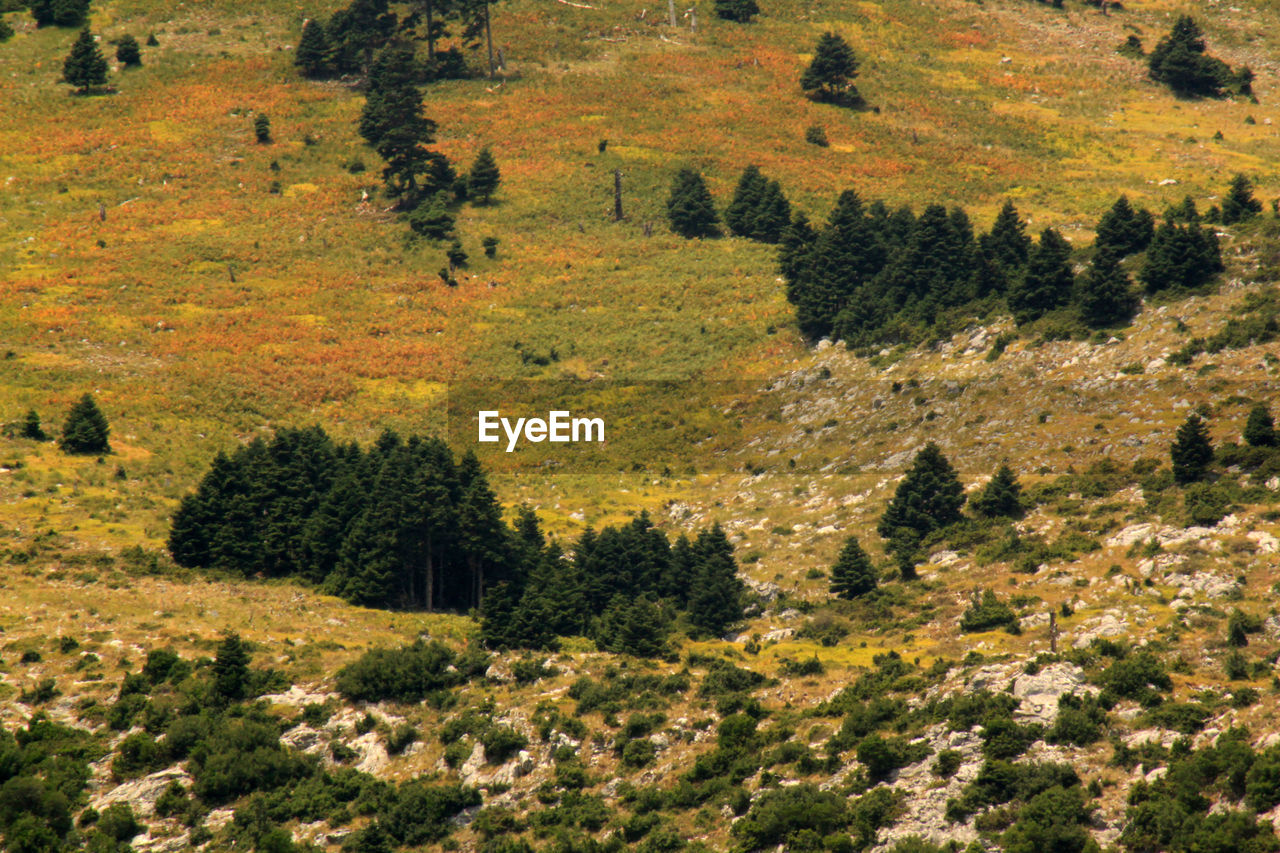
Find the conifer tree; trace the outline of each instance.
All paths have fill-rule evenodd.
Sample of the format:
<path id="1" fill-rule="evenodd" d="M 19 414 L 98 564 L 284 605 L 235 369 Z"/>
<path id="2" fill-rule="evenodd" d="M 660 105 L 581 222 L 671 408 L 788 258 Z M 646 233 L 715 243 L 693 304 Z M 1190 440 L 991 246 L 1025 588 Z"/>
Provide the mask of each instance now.
<path id="1" fill-rule="evenodd" d="M 1183 226 L 1167 220 L 1156 231 L 1139 276 L 1149 293 L 1170 289 L 1195 289 L 1211 281 L 1224 267 L 1216 234 L 1203 228 L 1195 220 Z"/>
<path id="2" fill-rule="evenodd" d="M 1002 464 L 995 474 L 978 495 L 971 502 L 974 510 L 980 515 L 988 518 L 1021 516 L 1024 510 L 1021 498 L 1021 486 L 1014 471 L 1006 464 Z"/>
<path id="3" fill-rule="evenodd" d="M 805 265 L 806 257 L 817 236 L 806 215 L 802 212 L 798 212 L 782 232 L 779 250 L 779 271 L 788 284 L 788 301 L 798 305 L 799 294 L 793 292 L 795 285 Z"/>
<path id="4" fill-rule="evenodd" d="M 38 27 L 55 26 L 66 28 L 81 27 L 88 23 L 90 0 L 33 0 L 28 5 Z"/>
<path id="5" fill-rule="evenodd" d="M 21 431 L 21 437 L 37 441 L 43 441 L 47 440 L 47 436 L 43 429 L 38 413 L 33 408 L 26 413 Z"/>
<path id="6" fill-rule="evenodd" d="M 1207 54 L 1202 30 L 1190 16 L 1183 15 L 1178 18 L 1170 33 L 1160 41 L 1149 56 L 1148 65 L 1151 78 L 1170 87 L 1174 92 L 1185 97 L 1198 96 L 1216 97 L 1222 95 L 1224 89 L 1232 84 L 1235 79 L 1226 63 Z"/>
<path id="7" fill-rule="evenodd" d="M 1149 245 L 1154 234 L 1154 218 L 1147 209 L 1135 210 L 1126 197 L 1122 195 L 1100 220 L 1096 230 L 1095 248 L 1100 252 L 1107 251 L 1121 258 L 1143 250 Z"/>
<path id="8" fill-rule="evenodd" d="M 1255 216 L 1262 211 L 1262 203 L 1253 197 L 1251 181 L 1243 174 L 1236 174 L 1232 179 L 1228 193 L 1222 202 L 1222 223 L 1229 225 L 1245 221 Z"/>
<path id="9" fill-rule="evenodd" d="M 294 63 L 305 77 L 316 79 L 325 77 L 331 72 L 329 63 L 331 48 L 325 26 L 317 19 L 308 19 L 303 28 L 298 46 L 295 51 Z"/>
<path id="10" fill-rule="evenodd" d="M 846 600 L 853 600 L 876 589 L 878 582 L 878 577 L 871 560 L 855 536 L 849 536 L 830 572 L 830 590 L 832 594 Z"/>
<path id="11" fill-rule="evenodd" d="M 1069 262 L 1071 247 L 1053 228 L 1047 228 L 1042 233 L 1039 242 L 1030 252 L 1025 273 L 1011 285 L 1008 296 L 1009 305 L 1018 323 L 1032 322 L 1047 313 L 1070 302 L 1074 283 L 1074 275 Z"/>
<path id="12" fill-rule="evenodd" d="M 688 606 L 690 622 L 705 635 L 719 636 L 732 624 L 743 619 L 742 599 L 746 588 L 738 576 L 732 546 L 718 523 L 702 531 L 693 546 L 695 566 L 695 574 L 690 583 Z"/>
<path id="13" fill-rule="evenodd" d="M 916 456 L 910 469 L 900 483 L 877 528 L 877 532 L 889 542 L 889 552 L 898 557 L 905 577 L 910 577 L 909 567 L 914 565 L 915 552 L 923 536 L 961 520 L 960 510 L 965 501 L 964 490 L 954 469 L 935 443 L 929 442 Z"/>
<path id="14" fill-rule="evenodd" d="M 60 446 L 64 452 L 75 454 L 99 454 L 110 453 L 108 422 L 98 407 L 92 395 L 87 393 L 70 409 L 60 440 Z"/>
<path id="15" fill-rule="evenodd" d="M 254 118 L 253 125 L 256 141 L 260 144 L 267 144 L 272 142 L 271 127 L 269 118 L 267 114 L 259 111 Z"/>
<path id="16" fill-rule="evenodd" d="M 732 233 L 738 236 L 753 237 L 755 232 L 755 216 L 766 191 L 768 183 L 761 173 L 758 167 L 753 164 L 746 167 L 736 186 L 733 198 L 724 213 L 724 223 Z"/>
<path id="17" fill-rule="evenodd" d="M 107 85 L 107 62 L 100 51 L 90 30 L 86 27 L 81 32 L 64 62 L 63 71 L 63 81 L 77 87 L 77 93 L 84 94 Z"/>
<path id="18" fill-rule="evenodd" d="M 749 23 L 753 17 L 759 13 L 759 8 L 755 0 L 715 0 L 714 8 L 717 16 L 722 19 L 743 23 Z"/>
<path id="19" fill-rule="evenodd" d="M 984 242 L 984 249 L 1007 271 L 1017 270 L 1026 265 L 1032 245 L 1032 240 L 1026 233 L 1026 227 L 1011 200 L 1006 200 Z"/>
<path id="20" fill-rule="evenodd" d="M 711 196 L 700 173 L 690 167 L 684 167 L 675 175 L 667 203 L 668 220 L 673 231 L 686 238 L 713 237 L 719 234 L 717 226 L 719 219 Z"/>
<path id="21" fill-rule="evenodd" d="M 11 39 L 14 35 L 14 31 L 12 27 L 4 17 L 0 14 L 0 43 L 3 43 Z"/>
<path id="22" fill-rule="evenodd" d="M 816 46 L 813 58 L 801 77 L 801 88 L 809 98 L 822 102 L 850 105 L 861 103 L 861 98 L 853 81 L 858 75 L 859 63 L 847 42 L 834 32 L 826 32 L 820 38 Z"/>
<path id="23" fill-rule="evenodd" d="M 1103 328 L 1128 322 L 1132 317 L 1135 305 L 1135 301 L 1129 276 L 1120 265 L 1118 256 L 1109 250 L 1099 250 L 1095 255 L 1087 272 L 1078 282 L 1076 298 L 1082 320 L 1092 328 Z"/>
<path id="24" fill-rule="evenodd" d="M 599 644 L 608 651 L 640 657 L 657 657 L 665 652 L 668 621 L 660 606 L 643 596 L 630 601 L 621 596 L 616 596 L 602 617 L 598 637 Z"/>
<path id="25" fill-rule="evenodd" d="M 468 176 L 468 193 L 479 200 L 483 204 L 487 204 L 499 185 L 500 179 L 499 169 L 489 147 L 485 146 L 479 151 Z"/>
<path id="26" fill-rule="evenodd" d="M 330 48 L 330 62 L 331 72 L 339 74 L 363 73 L 370 71 L 375 54 L 386 46 L 396 29 L 397 21 L 395 14 L 389 11 L 388 0 L 351 0 L 350 4 L 334 13 L 325 29 Z"/>
<path id="27" fill-rule="evenodd" d="M 1278 442 L 1273 419 L 1268 407 L 1265 403 L 1258 403 L 1250 411 L 1242 436 L 1247 445 L 1254 447 L 1276 447 Z"/>
<path id="28" fill-rule="evenodd" d="M 1209 436 L 1207 424 L 1194 411 L 1178 429 L 1171 450 L 1172 468 L 1175 481 L 1183 485 L 1203 479 L 1213 458 L 1213 451 Z"/>
<path id="29" fill-rule="evenodd" d="M 753 239 L 768 243 L 778 243 L 791 220 L 791 207 L 781 188 L 780 182 L 776 180 L 768 181 L 755 213 Z"/>
<path id="30" fill-rule="evenodd" d="M 116 58 L 124 67 L 140 67 L 142 64 L 140 48 L 138 42 L 132 35 L 127 34 L 122 36 L 117 45 Z"/>
<path id="31" fill-rule="evenodd" d="M 229 632 L 224 637 L 217 650 L 213 667 L 214 679 L 213 685 L 216 694 L 227 701 L 237 701 L 247 697 L 248 687 L 250 654 L 237 633 Z"/>

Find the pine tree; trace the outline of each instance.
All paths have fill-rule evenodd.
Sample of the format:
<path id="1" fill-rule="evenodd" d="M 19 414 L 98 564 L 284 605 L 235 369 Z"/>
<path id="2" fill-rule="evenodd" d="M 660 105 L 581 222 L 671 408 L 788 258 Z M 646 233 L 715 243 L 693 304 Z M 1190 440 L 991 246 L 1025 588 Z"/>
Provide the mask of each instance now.
<path id="1" fill-rule="evenodd" d="M 328 76 L 331 72 L 329 61 L 331 48 L 324 25 L 316 19 L 308 19 L 302 30 L 300 40 L 295 52 L 294 63 L 305 77 L 316 79 Z"/>
<path id="2" fill-rule="evenodd" d="M 1222 203 L 1222 223 L 1229 225 L 1245 221 L 1255 216 L 1262 211 L 1262 203 L 1253 197 L 1251 181 L 1243 174 L 1236 174 L 1232 179 L 1229 191 Z"/>
<path id="3" fill-rule="evenodd" d="M 90 5 L 89 0 L 33 0 L 28 4 L 38 27 L 42 27 L 54 25 L 65 28 L 82 27 L 88 21 Z"/>
<path id="4" fill-rule="evenodd" d="M 1254 447 L 1276 447 L 1278 442 L 1273 419 L 1268 407 L 1265 403 L 1258 403 L 1250 411 L 1242 436 L 1247 445 Z"/>
<path id="5" fill-rule="evenodd" d="M 964 489 L 954 469 L 935 443 L 929 442 L 916 456 L 910 469 L 900 483 L 877 528 L 877 532 L 889 542 L 888 551 L 898 557 L 905 578 L 912 576 L 916 549 L 925 535 L 961 520 L 960 510 L 965 501 Z"/>
<path id="6" fill-rule="evenodd" d="M 994 261 L 1000 264 L 1007 273 L 1020 269 L 1026 265 L 1032 245 L 1032 240 L 1026 233 L 1026 228 L 1012 201 L 1007 199 L 990 230 L 983 241 L 984 249 Z"/>
<path id="7" fill-rule="evenodd" d="M 3 16 L 0 16 L 0 43 L 3 43 L 11 39 L 14 35 L 14 31 L 12 27 Z"/>
<path id="8" fill-rule="evenodd" d="M 1024 510 L 1021 499 L 1021 487 L 1013 470 L 1006 464 L 1002 464 L 993 477 L 972 501 L 973 508 L 979 515 L 990 518 L 1003 517 L 1020 517 Z"/>
<path id="9" fill-rule="evenodd" d="M 449 210 L 443 193 L 437 193 L 425 202 L 420 204 L 407 215 L 406 219 L 410 228 L 415 234 L 435 240 L 441 240 L 450 236 L 453 232 L 455 224 L 455 218 Z"/>
<path id="10" fill-rule="evenodd" d="M 878 584 L 878 577 L 870 558 L 854 536 L 850 536 L 843 547 L 830 575 L 830 590 L 832 594 L 846 600 L 853 600 L 875 590 Z"/>
<path id="11" fill-rule="evenodd" d="M 791 207 L 781 188 L 780 182 L 772 179 L 767 185 L 756 209 L 753 239 L 772 244 L 780 242 L 783 233 L 791 221 Z"/>
<path id="12" fill-rule="evenodd" d="M 665 652 L 668 621 L 660 606 L 643 596 L 630 600 L 618 595 L 612 601 L 601 619 L 597 639 L 599 645 L 609 651 L 619 654 L 627 654 L 639 657 L 657 657 Z"/>
<path id="13" fill-rule="evenodd" d="M 248 689 L 250 654 L 238 634 L 231 632 L 225 635 L 217 650 L 213 670 L 214 679 L 213 684 L 215 694 L 229 701 L 237 701 L 247 697 Z"/>
<path id="14" fill-rule="evenodd" d="M 21 437 L 32 440 L 39 441 L 43 441 L 47 440 L 47 436 L 42 427 L 39 415 L 33 408 L 26 413 L 21 431 Z"/>
<path id="15" fill-rule="evenodd" d="M 801 77 L 801 87 L 807 97 L 817 101 L 847 105 L 856 105 L 862 100 L 853 81 L 858 75 L 859 63 L 847 42 L 834 32 L 827 32 L 822 35 L 817 43 L 812 61 Z"/>
<path id="16" fill-rule="evenodd" d="M 94 89 L 105 87 L 107 83 L 107 62 L 102 55 L 90 30 L 86 27 L 81 32 L 64 62 L 63 71 L 63 81 L 77 87 L 78 93 L 85 94 Z"/>
<path id="17" fill-rule="evenodd" d="M 746 167 L 736 186 L 733 198 L 724 213 L 724 221 L 730 232 L 738 236 L 753 237 L 755 232 L 755 216 L 767 189 L 768 183 L 761 173 L 758 167 L 753 164 Z"/>
<path id="18" fill-rule="evenodd" d="M 254 117 L 253 126 L 256 140 L 258 144 L 267 144 L 272 142 L 271 127 L 269 118 L 266 113 L 260 112 Z"/>
<path id="19" fill-rule="evenodd" d="M 743 23 L 749 23 L 753 17 L 759 13 L 759 8 L 755 0 L 715 0 L 714 8 L 717 16 L 722 19 Z"/>
<path id="20" fill-rule="evenodd" d="M 1143 250 L 1149 245 L 1154 234 L 1154 219 L 1147 209 L 1136 210 L 1131 206 L 1126 196 L 1122 195 L 1113 206 L 1100 220 L 1096 230 L 1095 248 L 1099 251 L 1109 252 L 1120 258 Z"/>
<path id="21" fill-rule="evenodd" d="M 1179 17 L 1170 33 L 1159 42 L 1148 59 L 1149 75 L 1155 80 L 1168 86 L 1176 93 L 1184 97 L 1201 96 L 1217 97 L 1223 94 L 1224 88 L 1232 85 L 1235 79 L 1228 64 L 1207 54 L 1202 30 L 1190 16 Z"/>
<path id="22" fill-rule="evenodd" d="M 1132 318 L 1135 306 L 1135 300 L 1130 279 L 1119 263 L 1119 257 L 1111 251 L 1099 250 L 1095 255 L 1087 272 L 1078 282 L 1076 300 L 1082 319 L 1090 328 L 1104 328 L 1126 323 Z"/>
<path id="23" fill-rule="evenodd" d="M 1071 247 L 1053 228 L 1043 230 L 1039 242 L 1030 252 L 1025 273 L 1010 288 L 1008 296 L 1009 306 L 1019 324 L 1033 321 L 1070 301 L 1074 284 L 1074 276 L 1069 259 Z"/>
<path id="24" fill-rule="evenodd" d="M 72 454 L 101 454 L 110 453 L 108 422 L 98 407 L 91 394 L 86 394 L 70 409 L 59 443 L 63 451 Z"/>
<path id="25" fill-rule="evenodd" d="M 140 48 L 138 42 L 132 35 L 127 34 L 122 36 L 117 45 L 116 58 L 124 67 L 140 67 L 142 64 Z"/>
<path id="26" fill-rule="evenodd" d="M 1213 451 L 1209 436 L 1207 425 L 1198 414 L 1193 412 L 1177 430 L 1175 441 L 1171 448 L 1172 469 L 1175 481 L 1183 485 L 1203 479 L 1213 458 Z"/>
<path id="27" fill-rule="evenodd" d="M 485 146 L 479 152 L 468 176 L 468 193 L 476 198 L 483 204 L 487 204 L 499 185 L 500 179 L 500 173 L 496 162 L 489 148 Z"/>
<path id="28" fill-rule="evenodd" d="M 332 73 L 343 74 L 363 73 L 370 70 L 376 53 L 385 47 L 396 29 L 397 21 L 396 16 L 388 10 L 388 0 L 352 0 L 348 6 L 335 12 L 327 24 L 326 34 L 330 47 L 330 65 Z"/>
<path id="29" fill-rule="evenodd" d="M 1149 293 L 1172 289 L 1193 290 L 1211 281 L 1224 267 L 1216 234 L 1203 228 L 1195 221 L 1183 226 L 1167 220 L 1158 228 L 1147 252 L 1144 266 L 1138 275 Z"/>
<path id="30" fill-rule="evenodd" d="M 743 598 L 745 588 L 737 573 L 737 566 L 733 556 L 733 549 L 719 523 L 701 532 L 693 546 L 695 573 L 690 585 L 688 602 L 689 620 L 703 635 L 720 636 L 729 626 L 743 618 Z"/>
<path id="31" fill-rule="evenodd" d="M 686 238 L 713 237 L 719 234 L 718 219 L 712 198 L 700 173 L 690 167 L 683 167 L 674 177 L 667 203 L 668 218 L 673 231 Z"/>

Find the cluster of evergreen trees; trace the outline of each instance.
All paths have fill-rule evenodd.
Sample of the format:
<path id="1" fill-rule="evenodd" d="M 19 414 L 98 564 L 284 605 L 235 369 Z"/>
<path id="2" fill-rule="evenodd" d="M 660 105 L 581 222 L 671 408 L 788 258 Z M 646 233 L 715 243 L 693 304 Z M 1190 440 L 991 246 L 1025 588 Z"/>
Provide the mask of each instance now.
<path id="1" fill-rule="evenodd" d="M 55 26 L 67 28 L 82 27 L 88 23 L 90 8 L 90 0 L 31 0 L 27 5 L 38 27 Z"/>
<path id="2" fill-rule="evenodd" d="M 1191 16 L 1183 15 L 1178 18 L 1170 33 L 1159 42 L 1147 59 L 1150 78 L 1166 85 L 1179 95 L 1186 97 L 1218 97 L 1228 94 L 1250 95 L 1254 74 L 1246 65 L 1234 72 L 1228 64 L 1206 52 L 1206 45 L 1201 28 Z"/>
<path id="3" fill-rule="evenodd" d="M 766 179 L 756 165 L 749 165 L 740 177 L 732 200 L 724 212 L 724 223 L 734 235 L 769 243 L 778 243 L 791 220 L 791 208 L 778 181 Z M 668 219 L 673 231 L 687 238 L 719 236 L 720 217 L 716 210 L 715 203 L 700 173 L 689 167 L 684 167 L 674 177 L 667 203 Z"/>
<path id="4" fill-rule="evenodd" d="M 304 26 L 295 55 L 295 63 L 305 76 L 316 79 L 347 75 L 363 75 L 370 72 L 376 53 L 394 42 L 423 41 L 427 48 L 427 60 L 415 67 L 416 81 L 421 83 L 437 79 L 466 78 L 469 73 L 463 54 L 455 47 L 439 51 L 438 44 L 452 35 L 450 27 L 458 24 L 464 47 L 476 47 L 488 33 L 489 0 L 410 0 L 407 13 L 401 16 L 391 10 L 388 0 L 353 0 L 350 4 L 334 13 L 327 22 L 311 18 Z"/>
<path id="5" fill-rule="evenodd" d="M 606 648 L 646 655 L 657 654 L 678 611 L 696 633 L 718 634 L 742 616 L 743 592 L 731 546 L 718 526 L 704 531 L 693 541 L 680 538 L 673 544 L 642 515 L 627 526 L 583 534 L 570 557 L 543 535 L 532 511 L 522 510 L 514 529 L 503 520 L 501 508 L 475 456 L 469 453 L 456 460 L 444 441 L 385 433 L 367 451 L 354 444 L 336 444 L 319 428 L 280 430 L 270 441 L 258 439 L 228 455 L 219 453 L 195 492 L 184 498 L 174 516 L 168 546 L 178 565 L 226 569 L 248 575 L 303 578 L 353 602 L 367 606 L 464 610 L 482 608 L 484 640 L 494 646 L 547 648 L 561 635 L 590 635 Z"/>
<path id="6" fill-rule="evenodd" d="M 603 649 L 642 656 L 660 655 L 677 614 L 681 614 L 693 635 L 718 636 L 743 617 L 745 587 L 738 576 L 732 547 L 718 524 L 701 531 L 693 541 L 682 535 L 673 543 L 643 513 L 627 525 L 583 533 L 568 558 L 557 542 L 545 540 L 532 513 L 524 510 L 517 523 L 518 570 L 492 591 L 483 604 L 482 636 L 489 647 L 553 648 L 557 636 L 589 636 Z"/>
<path id="7" fill-rule="evenodd" d="M 1096 329 L 1127 323 L 1137 307 L 1137 296 L 1124 259 L 1145 251 L 1142 262 L 1132 264 L 1147 292 L 1203 286 L 1223 270 L 1217 236 L 1201 225 L 1203 219 L 1240 222 L 1261 210 L 1246 177 L 1237 176 L 1223 205 L 1202 218 L 1191 199 L 1167 211 L 1158 229 L 1150 211 L 1135 208 L 1122 196 L 1101 219 L 1090 263 L 1083 274 L 1076 274 L 1072 247 L 1055 229 L 1047 228 L 1033 241 L 1012 202 L 1006 202 L 989 232 L 977 236 L 964 209 L 930 205 L 918 217 L 906 206 L 893 211 L 881 201 L 866 207 L 854 190 L 842 193 L 825 226 L 816 229 L 799 213 L 782 233 L 779 262 L 801 331 L 811 338 L 834 336 L 854 347 L 916 342 L 926 336 L 944 316 L 982 315 L 1005 307 L 1021 325 L 1056 312 Z"/>

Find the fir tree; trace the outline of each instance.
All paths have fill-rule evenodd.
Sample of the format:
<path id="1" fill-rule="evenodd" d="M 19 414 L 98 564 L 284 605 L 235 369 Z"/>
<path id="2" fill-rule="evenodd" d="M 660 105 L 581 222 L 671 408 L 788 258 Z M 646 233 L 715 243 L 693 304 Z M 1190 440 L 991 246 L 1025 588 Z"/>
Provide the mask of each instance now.
<path id="1" fill-rule="evenodd" d="M 1268 407 L 1265 403 L 1258 403 L 1250 411 L 1242 436 L 1247 445 L 1254 447 L 1276 447 L 1278 442 L 1273 419 Z"/>
<path id="2" fill-rule="evenodd" d="M 140 48 L 138 42 L 132 35 L 126 34 L 118 42 L 116 54 L 117 59 L 124 67 L 140 67 L 142 64 Z"/>
<path id="3" fill-rule="evenodd" d="M 55 26 L 67 28 L 82 27 L 88 22 L 90 5 L 89 0 L 33 0 L 28 4 L 38 27 Z"/>
<path id="4" fill-rule="evenodd" d="M 1013 470 L 1006 464 L 1002 464 L 993 477 L 971 502 L 975 512 L 987 518 L 1006 517 L 1020 517 L 1024 511 L 1021 498 L 1021 487 Z"/>
<path id="5" fill-rule="evenodd" d="M 1202 30 L 1191 17 L 1186 15 L 1179 17 L 1170 33 L 1159 42 L 1148 59 L 1149 75 L 1155 80 L 1168 86 L 1176 93 L 1184 97 L 1205 96 L 1216 97 L 1222 95 L 1224 89 L 1232 84 L 1234 78 L 1229 67 L 1222 61 L 1207 54 Z"/>
<path id="6" fill-rule="evenodd" d="M 352 0 L 348 6 L 335 12 L 328 22 L 326 33 L 330 48 L 330 65 L 332 73 L 343 74 L 363 73 L 370 70 L 376 53 L 387 45 L 397 26 L 396 16 L 388 10 L 388 0 Z"/>
<path id="7" fill-rule="evenodd" d="M 759 8 L 755 0 L 715 0 L 714 8 L 717 16 L 722 19 L 743 23 L 749 23 L 753 17 L 759 13 Z"/>
<path id="8" fill-rule="evenodd" d="M 468 176 L 468 193 L 479 200 L 483 204 L 487 204 L 499 185 L 500 179 L 499 169 L 490 149 L 486 146 L 481 149 L 476 158 Z"/>
<path id="9" fill-rule="evenodd" d="M 415 234 L 435 240 L 441 240 L 449 237 L 454 232 L 455 218 L 449 210 L 443 193 L 436 193 L 427 201 L 419 205 L 406 216 L 410 228 Z"/>
<path id="10" fill-rule="evenodd" d="M 746 589 L 738 576 L 732 546 L 718 523 L 701 532 L 693 546 L 696 573 L 691 580 L 688 596 L 689 620 L 702 634 L 719 637 L 729 626 L 743 618 L 742 599 Z"/>
<path id="11" fill-rule="evenodd" d="M 1104 328 L 1126 323 L 1132 318 L 1135 306 L 1135 300 L 1129 276 L 1120 265 L 1118 256 L 1107 250 L 1099 250 L 1095 255 L 1087 272 L 1078 282 L 1076 300 L 1082 319 L 1090 328 Z"/>
<path id="12" fill-rule="evenodd" d="M 1071 246 L 1053 229 L 1049 228 L 1042 232 L 1039 243 L 1030 252 L 1025 273 L 1011 287 L 1008 296 L 1009 306 L 1019 324 L 1033 321 L 1070 301 L 1074 284 L 1074 275 L 1069 261 Z"/>
<path id="13" fill-rule="evenodd" d="M 1216 235 L 1211 231 L 1201 228 L 1197 221 L 1183 226 L 1168 220 L 1157 229 L 1147 253 L 1144 265 L 1139 276 L 1149 293 L 1170 289 L 1195 289 L 1209 282 L 1224 268 Z"/>
<path id="14" fill-rule="evenodd" d="M 791 207 L 781 188 L 780 181 L 773 180 L 768 182 L 756 210 L 752 238 L 765 243 L 778 243 L 791 220 Z"/>
<path id="15" fill-rule="evenodd" d="M 329 61 L 331 49 L 325 27 L 321 22 L 315 19 L 308 19 L 303 28 L 298 46 L 295 51 L 294 63 L 305 77 L 316 79 L 328 76 L 331 72 Z"/>
<path id="16" fill-rule="evenodd" d="M 12 27 L 2 15 L 0 15 L 0 43 L 3 43 L 11 39 L 14 35 L 14 31 Z"/>
<path id="17" fill-rule="evenodd" d="M 227 633 L 218 647 L 213 668 L 213 685 L 216 695 L 228 701 L 238 701 L 247 697 L 248 689 L 250 654 L 240 638 L 235 632 Z"/>
<path id="18" fill-rule="evenodd" d="M 1154 234 L 1154 218 L 1147 209 L 1136 210 L 1131 206 L 1126 196 L 1122 195 L 1101 219 L 1096 230 L 1095 248 L 1100 252 L 1109 252 L 1119 258 L 1144 250 L 1150 243 Z"/>
<path id="19" fill-rule="evenodd" d="M 850 536 L 843 547 L 830 573 L 830 590 L 832 594 L 846 600 L 853 600 L 875 590 L 878 584 L 878 577 L 870 558 L 854 536 Z"/>
<path id="20" fill-rule="evenodd" d="M 684 167 L 675 175 L 667 203 L 668 218 L 673 232 L 687 238 L 718 236 L 718 219 L 712 198 L 700 173 L 689 167 Z"/>
<path id="21" fill-rule="evenodd" d="M 84 94 L 107 85 L 107 62 L 98 47 L 95 38 L 86 26 L 81 32 L 64 62 L 63 71 L 63 81 L 77 87 L 77 93 Z"/>
<path id="22" fill-rule="evenodd" d="M 827 32 L 821 36 L 816 46 L 813 58 L 801 77 L 801 87 L 807 97 L 817 101 L 850 105 L 860 103 L 861 98 L 853 81 L 858 75 L 859 63 L 847 42 L 834 32 Z"/>
<path id="23" fill-rule="evenodd" d="M 1007 200 L 998 214 L 990 232 L 984 237 L 984 250 L 1008 272 L 1020 269 L 1027 264 L 1033 240 L 1026 234 L 1026 228 L 1012 201 Z"/>
<path id="24" fill-rule="evenodd" d="M 254 117 L 253 126 L 256 140 L 258 144 L 267 144 L 272 142 L 271 127 L 269 118 L 266 113 L 260 112 Z"/>
<path id="25" fill-rule="evenodd" d="M 598 637 L 599 644 L 608 651 L 640 657 L 658 657 L 666 651 L 666 638 L 668 630 L 668 620 L 660 607 L 646 597 L 640 597 L 630 601 L 619 595 L 612 602 L 602 617 Z"/>
<path id="26" fill-rule="evenodd" d="M 33 409 L 28 411 L 24 419 L 20 434 L 24 438 L 37 441 L 46 441 L 48 437 L 44 431 L 38 413 Z"/>
<path id="27" fill-rule="evenodd" d="M 91 394 L 85 394 L 71 409 L 66 420 L 60 440 L 60 446 L 64 452 L 75 454 L 103 454 L 112 452 L 108 441 L 109 427 L 107 420 L 98 407 Z"/>
<path id="28" fill-rule="evenodd" d="M 1221 211 L 1221 220 L 1223 224 L 1230 225 L 1245 221 L 1255 216 L 1262 211 L 1262 203 L 1253 197 L 1251 181 L 1243 174 L 1236 174 L 1232 179 L 1228 193 L 1223 201 Z"/>
<path id="29" fill-rule="evenodd" d="M 453 184 L 454 178 L 446 157 L 425 147 L 434 141 L 436 123 L 423 115 L 423 100 L 415 82 L 418 70 L 411 49 L 393 45 L 382 51 L 371 68 L 366 101 L 359 123 L 359 133 L 386 162 L 383 177 L 390 195 L 400 200 L 402 207 L 412 210 L 423 200 L 445 190 Z"/>
<path id="30" fill-rule="evenodd" d="M 788 301 L 797 304 L 797 295 L 792 292 L 793 284 L 799 277 L 805 264 L 806 257 L 815 240 L 817 235 L 803 212 L 798 212 L 782 232 L 779 250 L 779 271 L 788 283 Z"/>
<path id="31" fill-rule="evenodd" d="M 886 509 L 876 531 L 889 542 L 889 552 L 898 557 L 905 577 L 910 577 L 916 550 L 925 535 L 961 520 L 960 510 L 965 501 L 964 490 L 954 469 L 935 443 L 930 442 L 917 455 Z"/>
<path id="32" fill-rule="evenodd" d="M 1203 479 L 1213 458 L 1213 450 L 1210 441 L 1207 425 L 1197 413 L 1192 413 L 1178 429 L 1171 450 L 1172 468 L 1175 481 L 1183 485 Z"/>
<path id="33" fill-rule="evenodd" d="M 724 213 L 724 222 L 732 234 L 745 237 L 752 237 L 755 232 L 755 217 L 767 188 L 768 183 L 761 173 L 758 167 L 753 164 L 746 167 L 736 186 L 733 198 Z"/>

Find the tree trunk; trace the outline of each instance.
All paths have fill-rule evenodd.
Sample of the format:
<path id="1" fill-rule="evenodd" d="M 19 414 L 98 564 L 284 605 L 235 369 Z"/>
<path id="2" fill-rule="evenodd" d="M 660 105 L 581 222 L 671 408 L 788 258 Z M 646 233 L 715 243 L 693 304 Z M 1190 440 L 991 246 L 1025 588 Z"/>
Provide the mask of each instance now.
<path id="1" fill-rule="evenodd" d="M 489 4 L 488 0 L 485 0 L 484 11 L 485 34 L 486 38 L 488 54 L 489 77 L 493 77 L 495 70 L 493 45 L 492 40 L 490 23 Z"/>
<path id="2" fill-rule="evenodd" d="M 669 25 L 673 28 L 677 26 L 677 20 L 674 0 L 668 0 L 668 9 Z"/>
<path id="3" fill-rule="evenodd" d="M 615 221 L 621 221 L 623 218 L 622 193 L 622 178 L 620 169 L 615 169 L 614 174 L 614 217 Z"/>
<path id="4" fill-rule="evenodd" d="M 434 73 L 435 49 L 435 36 L 433 24 L 433 9 L 431 0 L 425 4 L 425 10 L 427 26 L 426 34 L 427 34 L 428 62 L 433 66 L 432 73 Z"/>
<path id="5" fill-rule="evenodd" d="M 434 557 L 430 538 L 428 538 L 427 547 L 425 604 L 428 612 L 433 611 L 434 601 Z"/>

